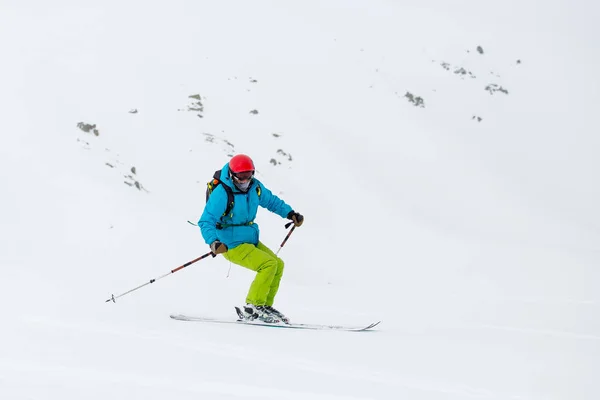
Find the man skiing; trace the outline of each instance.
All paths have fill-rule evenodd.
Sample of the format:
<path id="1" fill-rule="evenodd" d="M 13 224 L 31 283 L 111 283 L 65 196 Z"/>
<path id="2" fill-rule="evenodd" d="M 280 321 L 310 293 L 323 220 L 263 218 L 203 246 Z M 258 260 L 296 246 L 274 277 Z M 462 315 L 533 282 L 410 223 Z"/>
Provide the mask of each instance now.
<path id="1" fill-rule="evenodd" d="M 245 154 L 237 154 L 222 169 L 215 174 L 215 180 L 209 186 L 210 193 L 202 215 L 198 223 L 203 237 L 214 255 L 221 254 L 229 261 L 257 272 L 256 276 L 250 287 L 246 300 L 246 305 L 240 308 L 242 318 L 250 320 L 257 319 L 266 323 L 289 322 L 288 318 L 272 306 L 277 293 L 284 269 L 284 262 L 259 240 L 259 227 L 254 221 L 259 206 L 292 221 L 296 227 L 302 226 L 304 217 L 275 195 L 254 177 L 255 169 L 252 159 Z"/>

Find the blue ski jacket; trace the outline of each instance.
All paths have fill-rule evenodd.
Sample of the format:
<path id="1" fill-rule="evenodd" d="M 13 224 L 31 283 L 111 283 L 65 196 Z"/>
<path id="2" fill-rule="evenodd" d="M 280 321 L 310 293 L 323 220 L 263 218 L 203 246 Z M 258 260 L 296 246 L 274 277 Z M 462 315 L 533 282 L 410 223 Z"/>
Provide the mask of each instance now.
<path id="1" fill-rule="evenodd" d="M 289 214 L 292 208 L 263 185 L 258 179 L 254 178 L 247 192 L 241 192 L 233 183 L 229 175 L 229 168 L 227 163 L 222 169 L 220 178 L 221 184 L 216 187 L 210 195 L 198 224 L 205 242 L 209 244 L 217 240 L 223 243 L 230 249 L 244 243 L 258 244 L 259 238 L 259 226 L 254 221 L 257 215 L 258 205 L 284 218 Z M 234 196 L 234 204 L 228 215 L 223 215 L 227 205 L 227 193 L 222 185 L 227 185 L 232 189 Z M 220 229 L 216 226 L 219 224 Z"/>

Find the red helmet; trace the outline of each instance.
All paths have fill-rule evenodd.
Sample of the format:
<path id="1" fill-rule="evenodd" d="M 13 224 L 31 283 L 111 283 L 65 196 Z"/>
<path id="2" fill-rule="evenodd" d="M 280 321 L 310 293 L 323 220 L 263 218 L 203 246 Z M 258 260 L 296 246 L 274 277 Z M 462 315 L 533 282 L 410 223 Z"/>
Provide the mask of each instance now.
<path id="1" fill-rule="evenodd" d="M 255 168 L 252 160 L 249 156 L 242 154 L 238 154 L 231 159 L 229 163 L 229 168 L 232 173 L 238 173 L 250 171 L 254 172 Z"/>

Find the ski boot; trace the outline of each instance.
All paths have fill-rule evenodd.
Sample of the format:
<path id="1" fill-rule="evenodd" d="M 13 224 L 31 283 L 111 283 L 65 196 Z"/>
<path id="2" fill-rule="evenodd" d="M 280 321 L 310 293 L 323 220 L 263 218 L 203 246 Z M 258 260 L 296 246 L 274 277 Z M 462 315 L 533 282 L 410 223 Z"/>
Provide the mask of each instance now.
<path id="1" fill-rule="evenodd" d="M 289 318 L 288 318 L 282 313 L 278 310 L 271 306 L 264 306 L 264 308 L 268 313 L 281 321 L 286 324 L 289 324 L 290 322 Z"/>
<path id="2" fill-rule="evenodd" d="M 265 306 L 258 306 L 251 304 L 247 304 L 242 307 L 236 307 L 236 311 L 240 319 L 240 320 L 251 321 L 259 321 L 264 323 L 273 324 L 279 323 L 281 321 L 273 314 L 271 314 L 267 311 Z"/>

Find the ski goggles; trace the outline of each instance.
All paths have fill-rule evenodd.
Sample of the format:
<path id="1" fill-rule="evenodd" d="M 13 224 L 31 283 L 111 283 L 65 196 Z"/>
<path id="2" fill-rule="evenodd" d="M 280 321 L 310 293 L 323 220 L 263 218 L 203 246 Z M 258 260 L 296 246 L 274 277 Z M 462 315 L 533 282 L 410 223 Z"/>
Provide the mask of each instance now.
<path id="1" fill-rule="evenodd" d="M 242 183 L 250 181 L 253 177 L 254 173 L 254 171 L 244 171 L 246 172 L 232 173 L 233 180 L 234 179 L 237 183 Z"/>

